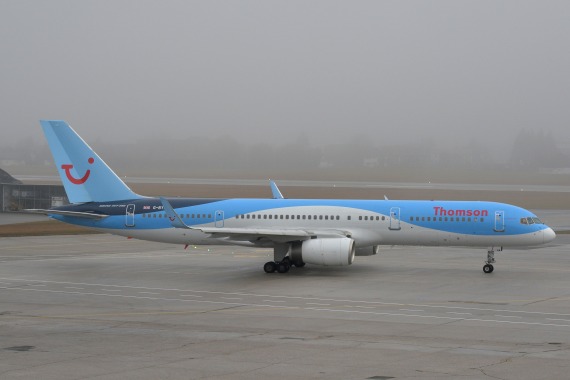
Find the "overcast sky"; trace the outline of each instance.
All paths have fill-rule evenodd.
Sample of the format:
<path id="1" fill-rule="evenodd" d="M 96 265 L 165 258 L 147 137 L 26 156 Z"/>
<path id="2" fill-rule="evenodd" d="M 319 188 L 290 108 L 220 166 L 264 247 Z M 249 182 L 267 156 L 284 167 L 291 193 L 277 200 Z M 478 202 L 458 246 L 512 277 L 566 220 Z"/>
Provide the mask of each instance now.
<path id="1" fill-rule="evenodd" d="M 243 142 L 281 142 L 305 138 L 317 145 L 363 137 L 380 145 L 414 141 L 452 145 L 472 140 L 502 149 L 520 129 L 540 129 L 553 132 L 560 142 L 570 142 L 570 0 L 382 1 L 119 1 L 48 1 L 0 0 L 0 100 L 2 140 L 7 135 L 17 138 L 38 135 L 37 141 L 42 141 L 38 118 L 66 119 L 86 140 L 125 140 L 169 135 L 175 138 L 230 135 Z"/>

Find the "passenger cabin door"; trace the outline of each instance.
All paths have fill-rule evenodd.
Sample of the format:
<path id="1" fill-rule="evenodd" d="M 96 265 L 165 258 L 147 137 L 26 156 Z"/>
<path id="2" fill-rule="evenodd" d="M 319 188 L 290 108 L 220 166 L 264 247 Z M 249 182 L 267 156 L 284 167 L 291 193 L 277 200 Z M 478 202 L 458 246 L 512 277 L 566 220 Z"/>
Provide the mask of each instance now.
<path id="1" fill-rule="evenodd" d="M 495 211 L 495 224 L 494 231 L 497 232 L 504 232 L 505 230 L 505 224 L 504 211 Z"/>
<path id="2" fill-rule="evenodd" d="M 390 222 L 389 229 L 392 230 L 399 230 L 401 229 L 400 218 L 400 208 L 398 207 L 392 207 L 390 210 Z"/>
<path id="3" fill-rule="evenodd" d="M 224 227 L 224 211 L 220 210 L 219 210 L 215 212 L 215 227 L 219 227 L 218 228 Z"/>
<path id="4" fill-rule="evenodd" d="M 126 213 L 125 226 L 128 227 L 134 227 L 135 225 L 135 205 L 133 204 L 129 204 L 126 208 Z"/>

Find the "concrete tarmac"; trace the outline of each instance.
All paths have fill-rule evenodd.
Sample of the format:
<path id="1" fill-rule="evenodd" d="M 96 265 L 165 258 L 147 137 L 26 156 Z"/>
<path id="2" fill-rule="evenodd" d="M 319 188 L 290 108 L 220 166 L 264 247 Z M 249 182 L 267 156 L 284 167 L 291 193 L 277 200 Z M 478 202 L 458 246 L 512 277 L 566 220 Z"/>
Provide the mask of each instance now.
<path id="1" fill-rule="evenodd" d="M 570 235 L 560 235 L 552 244 L 541 248 L 498 252 L 494 273 L 484 275 L 482 268 L 487 251 L 479 249 L 423 247 L 384 247 L 376 257 L 357 257 L 353 266 L 327 268 L 308 265 L 285 274 L 265 274 L 261 266 L 272 257 L 271 251 L 234 247 L 184 247 L 139 241 L 107 235 L 0 238 L 0 379 L 264 379 L 275 377 L 294 379 L 568 379 L 570 366 Z"/>

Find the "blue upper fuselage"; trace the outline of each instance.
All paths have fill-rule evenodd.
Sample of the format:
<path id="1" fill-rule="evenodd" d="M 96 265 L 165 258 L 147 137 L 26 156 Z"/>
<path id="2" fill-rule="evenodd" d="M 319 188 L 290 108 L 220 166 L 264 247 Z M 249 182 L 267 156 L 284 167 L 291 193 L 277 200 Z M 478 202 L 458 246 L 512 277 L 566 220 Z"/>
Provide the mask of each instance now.
<path id="1" fill-rule="evenodd" d="M 323 228 L 345 228 L 362 226 L 374 228 L 367 223 L 374 221 L 383 221 L 387 223 L 398 223 L 451 233 L 483 235 L 512 235 L 527 234 L 549 228 L 532 213 L 522 208 L 508 204 L 482 201 L 433 201 L 411 200 L 340 200 L 318 199 L 207 199 L 167 198 L 187 226 L 220 225 L 229 223 L 234 226 L 261 227 L 283 226 L 294 227 L 310 227 L 316 225 Z M 159 198 L 147 198 L 108 202 L 92 202 L 76 205 L 69 205 L 56 208 L 57 210 L 93 213 L 110 216 L 99 220 L 77 218 L 68 216 L 52 215 L 56 219 L 89 227 L 108 229 L 157 229 L 172 228 L 171 222 L 166 216 Z"/>

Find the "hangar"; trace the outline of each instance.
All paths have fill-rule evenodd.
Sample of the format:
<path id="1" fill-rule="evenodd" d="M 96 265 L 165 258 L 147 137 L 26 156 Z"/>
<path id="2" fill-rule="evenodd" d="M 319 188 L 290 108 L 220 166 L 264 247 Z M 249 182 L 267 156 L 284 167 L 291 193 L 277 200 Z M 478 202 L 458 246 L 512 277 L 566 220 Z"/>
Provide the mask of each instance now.
<path id="1" fill-rule="evenodd" d="M 16 212 L 25 209 L 47 209 L 52 207 L 64 205 L 69 203 L 65 192 L 63 186 L 59 185 L 36 185 L 24 184 L 10 175 L 5 170 L 0 169 L 0 212 Z"/>

